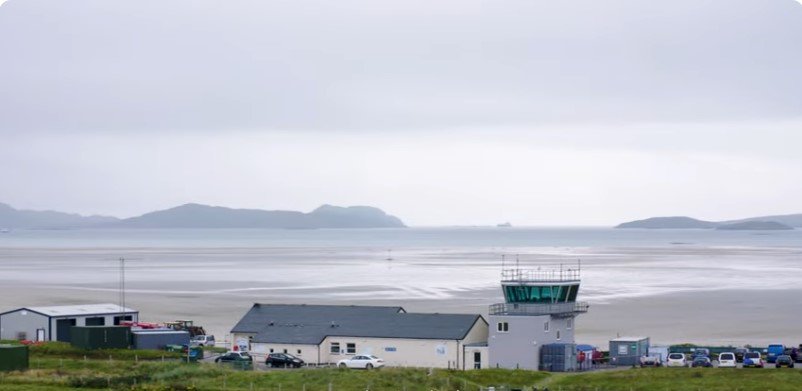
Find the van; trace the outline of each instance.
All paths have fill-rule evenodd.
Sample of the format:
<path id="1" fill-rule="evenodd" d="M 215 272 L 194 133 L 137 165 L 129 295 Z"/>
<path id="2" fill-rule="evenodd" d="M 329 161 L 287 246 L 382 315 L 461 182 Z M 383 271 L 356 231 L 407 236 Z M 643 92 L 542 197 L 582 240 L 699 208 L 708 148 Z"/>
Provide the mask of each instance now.
<path id="1" fill-rule="evenodd" d="M 737 365 L 735 353 L 731 352 L 724 352 L 719 354 L 718 361 L 718 368 L 735 368 Z"/>
<path id="2" fill-rule="evenodd" d="M 778 344 L 772 344 L 768 346 L 767 353 L 767 363 L 776 363 L 777 357 L 784 354 L 785 349 L 784 345 Z"/>
<path id="3" fill-rule="evenodd" d="M 215 339 L 214 335 L 197 335 L 191 339 L 191 344 L 197 346 L 215 346 Z"/>

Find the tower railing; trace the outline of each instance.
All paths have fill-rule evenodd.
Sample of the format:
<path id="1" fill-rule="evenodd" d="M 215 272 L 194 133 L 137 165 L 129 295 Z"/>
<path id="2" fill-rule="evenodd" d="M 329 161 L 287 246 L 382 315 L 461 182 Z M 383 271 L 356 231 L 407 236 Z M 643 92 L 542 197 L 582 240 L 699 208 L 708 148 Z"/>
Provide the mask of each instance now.
<path id="1" fill-rule="evenodd" d="M 490 305 L 489 312 L 490 315 L 523 315 L 527 316 L 550 315 L 559 317 L 562 316 L 572 316 L 587 312 L 590 305 L 586 302 L 569 302 L 567 303 L 546 303 L 542 304 L 516 303 L 501 303 Z"/>
<path id="2" fill-rule="evenodd" d="M 535 282 L 539 281 L 550 282 L 573 281 L 579 281 L 581 277 L 581 271 L 577 268 L 550 268 L 545 270 L 537 269 L 528 269 L 508 268 L 502 269 L 502 281 L 507 282 L 511 281 L 520 282 Z"/>

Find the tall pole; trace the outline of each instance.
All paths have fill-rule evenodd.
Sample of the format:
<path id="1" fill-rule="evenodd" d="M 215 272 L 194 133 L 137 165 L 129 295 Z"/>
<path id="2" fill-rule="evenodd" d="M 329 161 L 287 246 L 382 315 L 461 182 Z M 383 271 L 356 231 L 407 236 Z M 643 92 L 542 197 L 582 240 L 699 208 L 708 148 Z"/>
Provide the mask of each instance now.
<path id="1" fill-rule="evenodd" d="M 121 313 L 125 312 L 125 260 L 122 256 L 119 259 L 120 265 L 119 263 L 120 271 L 119 269 L 120 276 L 119 274 L 120 282 L 120 290 L 119 294 L 120 310 Z"/>

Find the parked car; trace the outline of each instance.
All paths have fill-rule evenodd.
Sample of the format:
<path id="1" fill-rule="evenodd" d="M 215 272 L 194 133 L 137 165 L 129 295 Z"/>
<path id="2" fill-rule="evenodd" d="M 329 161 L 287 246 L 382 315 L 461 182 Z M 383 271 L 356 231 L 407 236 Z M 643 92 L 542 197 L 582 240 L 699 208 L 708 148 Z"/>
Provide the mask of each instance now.
<path id="1" fill-rule="evenodd" d="M 692 356 L 693 360 L 694 359 L 698 357 L 705 357 L 709 358 L 710 356 L 710 350 L 707 348 L 697 348 L 693 351 Z"/>
<path id="2" fill-rule="evenodd" d="M 232 362 L 253 361 L 253 357 L 247 352 L 237 351 L 230 351 L 214 359 L 216 363 L 221 362 Z"/>
<path id="3" fill-rule="evenodd" d="M 656 367 L 660 367 L 662 364 L 662 360 L 660 356 L 658 355 L 649 355 L 645 356 L 640 357 L 640 366 L 642 367 L 651 366 Z"/>
<path id="4" fill-rule="evenodd" d="M 792 356 L 783 354 L 776 357 L 775 362 L 775 367 L 777 368 L 786 367 L 790 368 L 794 368 L 794 360 L 790 357 Z"/>
<path id="5" fill-rule="evenodd" d="M 783 354 L 788 355 L 789 355 L 794 362 L 798 362 L 802 358 L 798 357 L 800 356 L 799 351 L 798 349 L 794 347 L 795 348 L 786 348 Z"/>
<path id="6" fill-rule="evenodd" d="M 215 346 L 215 339 L 214 335 L 197 335 L 193 337 L 192 337 L 191 341 L 190 341 L 192 345 L 199 346 Z"/>
<path id="7" fill-rule="evenodd" d="M 752 367 L 764 368 L 764 363 L 760 353 L 758 352 L 748 352 L 744 354 L 743 367 Z"/>
<path id="8" fill-rule="evenodd" d="M 734 352 L 736 358 L 736 362 L 738 363 L 742 363 L 744 358 L 744 355 L 750 351 L 746 348 L 736 348 Z"/>
<path id="9" fill-rule="evenodd" d="M 384 366 L 384 361 L 376 356 L 368 355 L 357 355 L 350 358 L 338 361 L 338 368 L 352 368 L 365 369 L 380 368 Z"/>
<path id="10" fill-rule="evenodd" d="M 737 365 L 737 361 L 736 354 L 732 352 L 723 352 L 719 354 L 718 361 L 718 368 L 735 368 Z"/>
<path id="11" fill-rule="evenodd" d="M 265 364 L 271 367 L 293 367 L 298 368 L 304 365 L 304 360 L 290 354 L 284 353 L 270 353 L 265 360 Z"/>
<path id="12" fill-rule="evenodd" d="M 768 346 L 766 358 L 768 363 L 775 363 L 778 356 L 783 355 L 785 351 L 784 345 L 778 344 L 773 344 Z"/>
<path id="13" fill-rule="evenodd" d="M 694 358 L 692 362 L 691 367 L 712 367 L 712 363 L 710 359 L 707 357 L 702 356 L 698 356 Z"/>
<path id="14" fill-rule="evenodd" d="M 682 353 L 669 353 L 667 361 L 666 366 L 671 367 L 683 367 L 687 366 L 686 356 Z"/>

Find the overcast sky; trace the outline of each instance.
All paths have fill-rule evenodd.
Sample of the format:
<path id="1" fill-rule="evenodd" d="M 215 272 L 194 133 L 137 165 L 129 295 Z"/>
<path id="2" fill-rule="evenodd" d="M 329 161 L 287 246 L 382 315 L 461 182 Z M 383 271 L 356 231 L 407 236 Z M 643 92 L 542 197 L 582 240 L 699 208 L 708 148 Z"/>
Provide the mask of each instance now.
<path id="1" fill-rule="evenodd" d="M 802 211 L 802 5 L 793 0 L 575 0 L 307 1 L 185 0 L 7 0 L 0 8 L 0 199 L 19 208 L 48 209 L 125 217 L 189 202 L 248 208 L 310 210 L 323 203 L 378 206 L 414 225 L 494 224 L 508 220 L 516 225 L 606 225 L 656 215 L 692 215 L 699 218 L 722 219 Z"/>

